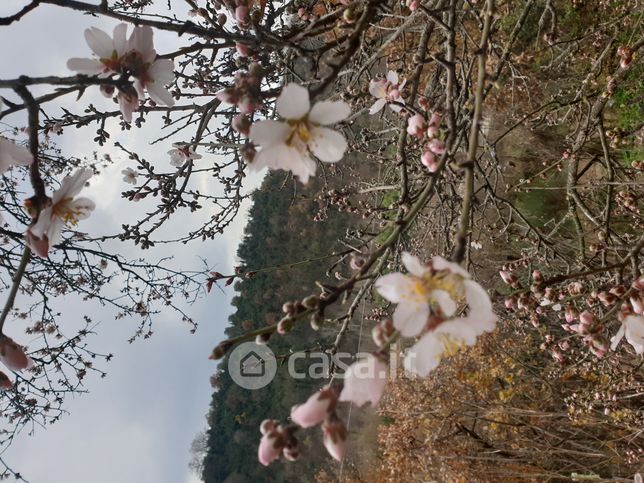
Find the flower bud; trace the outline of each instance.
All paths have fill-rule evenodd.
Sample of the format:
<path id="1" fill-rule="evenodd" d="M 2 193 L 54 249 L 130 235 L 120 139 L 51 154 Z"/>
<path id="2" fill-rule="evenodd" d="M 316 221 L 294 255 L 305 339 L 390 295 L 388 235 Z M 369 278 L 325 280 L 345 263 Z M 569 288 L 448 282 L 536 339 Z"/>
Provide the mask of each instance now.
<path id="1" fill-rule="evenodd" d="M 344 423 L 339 419 L 335 413 L 331 413 L 324 422 L 322 426 L 323 436 L 323 442 L 325 447 L 331 456 L 338 461 L 342 461 L 346 452 L 346 446 L 347 432 Z"/>
<path id="2" fill-rule="evenodd" d="M 279 321 L 277 325 L 277 333 L 281 335 L 283 335 L 291 331 L 292 330 L 294 325 L 293 320 L 290 316 L 286 316 Z"/>
<path id="3" fill-rule="evenodd" d="M 427 128 L 424 117 L 419 114 L 416 114 L 408 119 L 408 123 L 407 132 L 412 136 L 420 138 L 423 136 L 423 133 Z"/>
<path id="4" fill-rule="evenodd" d="M 307 297 L 302 301 L 302 305 L 307 309 L 315 309 L 319 307 L 319 297 L 315 295 L 311 295 Z"/>

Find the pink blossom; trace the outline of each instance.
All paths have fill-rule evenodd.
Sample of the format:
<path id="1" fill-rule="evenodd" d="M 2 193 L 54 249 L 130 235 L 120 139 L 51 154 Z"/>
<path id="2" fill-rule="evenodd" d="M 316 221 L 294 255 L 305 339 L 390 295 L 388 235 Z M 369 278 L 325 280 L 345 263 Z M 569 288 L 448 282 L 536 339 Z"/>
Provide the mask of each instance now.
<path id="1" fill-rule="evenodd" d="M 293 408 L 291 412 L 291 420 L 296 424 L 304 428 L 312 427 L 323 422 L 329 412 L 334 410 L 337 400 L 337 395 L 335 390 L 331 388 L 326 388 L 315 393 L 304 403 Z"/>
<path id="2" fill-rule="evenodd" d="M 0 361 L 11 370 L 15 371 L 19 371 L 33 366 L 33 362 L 25 353 L 23 348 L 17 344 L 9 337 L 5 335 L 0 335 Z"/>
<path id="3" fill-rule="evenodd" d="M 354 363 L 348 368 L 344 378 L 344 386 L 340 396 L 340 401 L 349 401 L 354 403 L 358 406 L 362 406 L 368 402 L 372 407 L 377 405 L 381 397 L 385 387 L 387 379 L 387 365 L 374 355 L 369 354 L 366 358 Z"/>
<path id="4" fill-rule="evenodd" d="M 438 155 L 445 153 L 446 149 L 446 147 L 444 141 L 437 139 L 431 139 L 427 145 L 429 150 Z"/>
<path id="5" fill-rule="evenodd" d="M 427 150 L 422 153 L 421 158 L 421 163 L 427 168 L 430 173 L 433 173 L 437 171 L 439 165 L 435 155 L 431 150 Z"/>

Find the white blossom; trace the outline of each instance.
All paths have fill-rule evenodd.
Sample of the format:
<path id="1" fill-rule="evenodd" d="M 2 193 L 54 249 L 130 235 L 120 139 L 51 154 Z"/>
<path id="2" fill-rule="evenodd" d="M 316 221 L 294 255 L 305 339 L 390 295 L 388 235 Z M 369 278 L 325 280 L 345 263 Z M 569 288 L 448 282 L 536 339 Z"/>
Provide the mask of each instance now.
<path id="1" fill-rule="evenodd" d="M 619 330 L 611 340 L 611 349 L 615 350 L 620 341 L 625 337 L 629 344 L 631 344 L 637 354 L 644 354 L 644 315 L 629 315 L 625 317 Z"/>
<path id="2" fill-rule="evenodd" d="M 112 37 L 102 30 L 94 27 L 86 29 L 84 33 L 87 43 L 97 58 L 90 59 L 86 58 L 72 58 L 68 60 L 67 67 L 71 70 L 87 75 L 98 75 L 102 77 L 106 77 L 114 73 L 120 73 L 123 67 L 122 62 L 125 55 L 128 49 L 128 44 L 126 36 L 127 24 L 121 23 L 114 28 Z"/>
<path id="3" fill-rule="evenodd" d="M 95 207 L 94 201 L 84 197 L 76 198 L 92 174 L 91 169 L 79 169 L 72 175 L 64 178 L 59 189 L 54 192 L 50 204 L 41 211 L 36 222 L 28 229 L 27 240 L 30 247 L 41 257 L 47 257 L 48 250 L 62 239 L 62 231 L 65 225 L 75 226 L 80 220 L 88 218 Z"/>
<path id="4" fill-rule="evenodd" d="M 202 156 L 196 153 L 193 148 L 185 144 L 179 143 L 173 143 L 173 149 L 169 150 L 168 153 L 171 159 L 170 164 L 174 166 L 179 167 L 183 166 L 188 160 L 197 160 L 202 158 Z"/>
<path id="5" fill-rule="evenodd" d="M 350 113 L 350 106 L 342 101 L 319 101 L 311 108 L 308 89 L 293 83 L 284 86 L 276 104 L 277 112 L 285 121 L 266 120 L 255 123 L 251 126 L 249 136 L 252 141 L 262 147 L 248 167 L 252 171 L 258 171 L 265 168 L 290 170 L 303 183 L 307 183 L 310 176 L 315 175 L 316 165 L 310 155 L 311 153 L 321 161 L 331 163 L 341 160 L 347 148 L 347 141 L 341 133 L 325 126 L 344 120 Z"/>
<path id="6" fill-rule="evenodd" d="M 137 180 L 137 172 L 133 169 L 128 167 L 120 172 L 123 174 L 123 181 L 129 184 L 136 184 Z"/>
<path id="7" fill-rule="evenodd" d="M 434 257 L 429 265 L 424 265 L 415 257 L 408 253 L 403 253 L 402 260 L 409 274 L 395 273 L 388 274 L 376 280 L 376 288 L 381 295 L 390 301 L 398 304 L 393 315 L 394 326 L 403 336 L 412 337 L 422 335 L 421 339 L 408 350 L 405 360 L 406 369 L 421 376 L 425 376 L 438 365 L 441 358 L 454 352 L 463 345 L 473 345 L 481 333 L 494 330 L 496 319 L 489 297 L 484 289 L 470 278 L 469 273 L 456 264 L 450 262 L 439 256 Z M 463 301 L 469 307 L 468 314 L 464 316 L 454 317 L 458 307 Z"/>
<path id="8" fill-rule="evenodd" d="M 388 104 L 391 110 L 398 113 L 403 108 L 398 104 L 404 104 L 404 100 L 401 96 L 401 91 L 407 82 L 404 79 L 400 84 L 398 75 L 395 71 L 389 70 L 385 79 L 371 79 L 369 86 L 369 93 L 378 99 L 370 108 L 369 113 L 373 115 L 380 111 L 384 106 Z"/>

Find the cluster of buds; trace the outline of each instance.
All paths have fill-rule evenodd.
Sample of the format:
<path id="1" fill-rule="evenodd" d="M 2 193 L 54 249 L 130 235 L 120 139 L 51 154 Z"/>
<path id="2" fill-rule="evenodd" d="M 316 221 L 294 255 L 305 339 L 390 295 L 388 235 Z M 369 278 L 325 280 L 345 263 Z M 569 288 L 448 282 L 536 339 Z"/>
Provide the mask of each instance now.
<path id="1" fill-rule="evenodd" d="M 254 62 L 249 65 L 247 72 L 243 71 L 235 73 L 234 85 L 223 90 L 216 94 L 217 98 L 222 101 L 237 106 L 241 114 L 251 114 L 262 106 L 260 85 L 265 73 L 263 68 L 258 62 Z M 244 125 L 243 121 L 238 121 L 238 128 Z M 250 122 L 248 128 L 243 134 L 247 134 L 250 127 Z"/>
<path id="2" fill-rule="evenodd" d="M 421 140 L 424 144 L 423 152 L 421 156 L 421 163 L 432 173 L 438 169 L 438 162 L 435 156 L 444 154 L 446 149 L 445 143 L 437 137 L 442 119 L 442 113 L 434 111 L 428 123 L 422 115 L 416 114 L 408 119 L 407 131 L 409 135 L 416 137 Z"/>
<path id="3" fill-rule="evenodd" d="M 293 329 L 294 322 L 294 318 L 298 315 L 308 310 L 317 310 L 320 305 L 320 298 L 315 295 L 309 295 L 301 301 L 291 302 L 293 301 L 288 301 L 283 304 L 282 309 L 285 315 L 277 324 L 277 333 L 283 335 L 289 332 Z M 322 321 L 322 316 L 317 312 L 313 312 L 311 319 L 311 326 L 314 330 L 318 330 Z"/>
<path id="4" fill-rule="evenodd" d="M 630 190 L 623 190 L 618 192 L 616 196 L 616 200 L 618 204 L 628 211 L 635 213 L 640 214 L 640 208 L 638 207 L 637 198 Z"/>
<path id="5" fill-rule="evenodd" d="M 294 435 L 295 427 L 282 425 L 278 421 L 266 419 L 260 424 L 260 431 L 262 435 L 258 450 L 258 458 L 260 463 L 267 466 L 275 460 L 282 457 L 288 461 L 295 461 L 299 456 L 298 442 Z"/>

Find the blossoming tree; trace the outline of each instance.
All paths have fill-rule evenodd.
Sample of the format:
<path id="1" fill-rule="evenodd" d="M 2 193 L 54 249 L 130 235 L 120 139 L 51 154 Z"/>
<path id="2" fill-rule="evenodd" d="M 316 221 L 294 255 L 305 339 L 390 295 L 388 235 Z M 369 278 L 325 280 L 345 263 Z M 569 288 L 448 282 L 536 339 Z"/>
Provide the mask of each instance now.
<path id="1" fill-rule="evenodd" d="M 286 415 L 269 415 L 259 428 L 257 456 L 262 465 L 299 458 L 298 432 L 320 425 L 321 441 L 333 459 L 342 461 L 348 450 L 348 430 L 339 410 L 341 403 L 376 407 L 386 391 L 390 347 L 402 347 L 406 372 L 426 378 L 444 361 L 495 331 L 504 317 L 547 327 L 542 350 L 564 366 L 573 345 L 598 358 L 641 356 L 644 350 L 644 284 L 639 257 L 644 246 L 640 209 L 642 159 L 623 167 L 617 145 L 641 140 L 641 125 L 609 131 L 611 100 L 618 88 L 629 88 L 644 39 L 632 36 L 620 45 L 598 33 L 599 49 L 588 78 L 564 88 L 551 101 L 540 95 L 519 106 L 504 104 L 506 94 L 527 95 L 518 56 L 531 32 L 533 1 L 528 1 L 508 28 L 493 2 L 344 0 L 318 2 L 227 0 L 153 2 L 144 0 L 28 0 L 15 12 L 0 19 L 2 29 L 26 21 L 44 6 L 85 13 L 86 57 L 68 58 L 65 75 L 1 77 L 0 150 L 3 279 L 6 298 L 0 321 L 2 415 L 15 427 L 58 420 L 64 412 L 64 394 L 77 392 L 88 370 L 104 374 L 92 360 L 112 357 L 89 349 L 84 339 L 95 327 L 91 319 L 74 336 L 64 335 L 64 316 L 53 309 L 49 299 L 71 292 L 116 308 L 120 315 L 141 318 L 134 337 L 151 335 L 155 313 L 169 305 L 196 327 L 178 299 L 193 300 L 216 284 L 227 285 L 273 267 L 241 267 L 234 273 L 186 272 L 165 262 L 130 260 L 102 246 L 107 239 L 133 244 L 145 250 L 161 243 L 205 243 L 227 230 L 250 191 L 245 180 L 248 173 L 280 171 L 298 187 L 331 170 L 342 170 L 350 156 L 381 173 L 320 194 L 329 204 L 362 215 L 365 222 L 343 252 L 330 255 L 330 265 L 347 267 L 348 272 L 303 289 L 298 301 L 285 300 L 281 320 L 217 343 L 210 358 L 222 359 L 241 342 L 288 336 L 296 324 L 333 327 L 334 340 L 324 343 L 326 352 L 335 353 L 355 318 L 358 305 L 368 299 L 384 312 L 373 328 L 374 350 L 341 373 L 333 366 L 326 384 Z M 93 192 L 105 160 L 77 159 L 55 148 L 55 140 L 72 138 L 95 127 L 95 144 L 108 147 L 113 133 L 142 130 L 146 122 L 159 127 L 151 141 L 160 146 L 165 160 L 150 161 L 120 141 L 110 147 L 132 161 L 119 178 L 104 182 L 119 186 L 124 200 L 145 204 L 147 214 L 115 234 L 82 234 L 83 221 L 104 208 Z M 516 182 L 500 149 L 503 139 L 533 123 L 567 126 L 574 118 L 576 125 L 565 133 L 567 149 L 540 171 Z M 532 178 L 565 168 L 566 211 L 547 226 L 538 222 L 514 193 L 523 193 Z M 563 55 L 573 39 L 555 43 L 557 1 L 539 6 L 546 48 Z M 178 220 L 207 213 L 197 228 L 186 229 Z M 29 320 L 27 333 L 40 336 L 26 348 L 19 319 Z M 19 291 L 33 298 L 29 308 L 13 308 Z M 474 252 L 480 249 L 491 255 L 483 270 Z M 111 34 L 93 24 L 99 19 L 113 21 Z M 160 50 L 157 39 L 171 37 L 172 49 Z M 603 183 L 600 191 L 582 190 L 584 183 Z M 108 287 L 122 283 L 121 295 L 110 295 Z M 0 442 L 10 445 L 15 431 Z"/>

